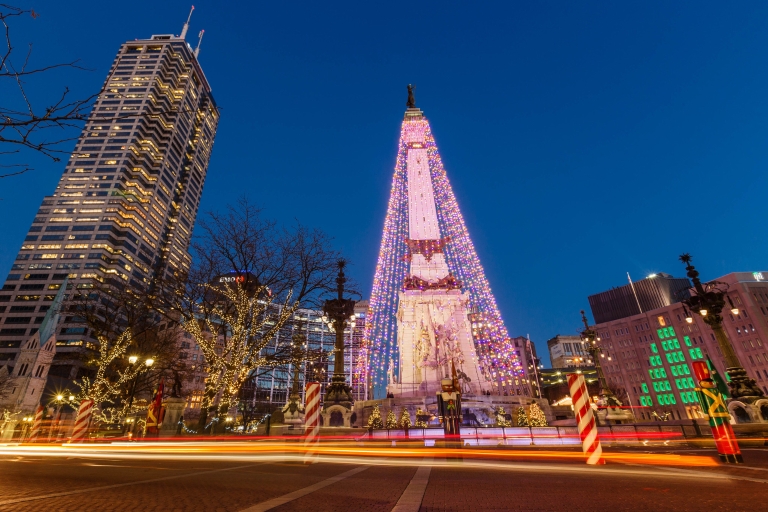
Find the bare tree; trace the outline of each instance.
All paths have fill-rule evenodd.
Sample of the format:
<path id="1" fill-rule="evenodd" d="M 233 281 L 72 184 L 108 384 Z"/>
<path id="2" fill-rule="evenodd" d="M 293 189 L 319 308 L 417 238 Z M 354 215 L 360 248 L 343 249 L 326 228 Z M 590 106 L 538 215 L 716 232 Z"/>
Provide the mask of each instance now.
<path id="1" fill-rule="evenodd" d="M 292 228 L 278 228 L 275 222 L 264 218 L 260 209 L 246 198 L 242 198 L 222 212 L 209 212 L 199 223 L 202 236 L 193 243 L 193 251 L 198 264 L 191 277 L 202 283 L 226 274 L 235 275 L 238 271 L 251 283 L 257 286 L 266 286 L 271 294 L 284 298 L 288 292 L 304 307 L 319 305 L 319 297 L 334 286 L 336 263 L 340 255 L 330 248 L 331 238 L 318 229 L 311 229 L 298 223 Z"/>
<path id="2" fill-rule="evenodd" d="M 5 48 L 0 50 L 0 90 L 3 103 L 0 107 L 0 154 L 14 154 L 26 149 L 42 154 L 54 161 L 60 161 L 60 155 L 66 152 L 63 145 L 75 139 L 68 129 L 81 127 L 98 94 L 78 99 L 73 98 L 69 87 L 64 87 L 52 98 L 46 101 L 43 106 L 32 98 L 26 89 L 32 79 L 44 80 L 50 72 L 59 68 L 83 69 L 78 60 L 35 67 L 31 62 L 33 46 L 31 42 L 17 59 L 16 47 L 13 41 L 11 27 L 13 22 L 25 16 L 36 19 L 39 15 L 34 11 L 0 3 L 0 24 L 4 33 Z M 11 172 L 1 175 L 0 178 L 20 174 L 30 169 L 27 164 L 3 164 L 2 167 L 11 168 Z"/>
<path id="3" fill-rule="evenodd" d="M 62 86 L 44 100 L 34 98 L 29 87 L 33 80 L 50 81 L 52 72 L 64 69 L 88 71 L 77 59 L 66 62 L 37 66 L 32 63 L 33 44 L 28 42 L 25 50 L 19 52 L 12 36 L 12 27 L 28 16 L 36 20 L 40 15 L 33 10 L 0 3 L 0 28 L 4 33 L 5 48 L 0 47 L 0 155 L 10 155 L 28 151 L 43 155 L 58 163 L 62 156 L 71 153 L 67 143 L 74 141 L 87 120 L 100 119 L 116 120 L 158 114 L 157 110 L 152 112 L 124 113 L 115 118 L 99 116 L 91 112 L 95 102 L 104 93 L 112 75 L 117 69 L 118 61 L 99 90 L 85 97 L 74 97 L 68 86 Z M 0 178 L 22 174 L 32 169 L 28 163 L 1 163 L 0 169 L 8 169 Z M 160 110 L 161 113 L 193 113 L 194 110 L 172 107 Z M 122 97 L 122 94 L 112 91 L 107 97 Z"/>

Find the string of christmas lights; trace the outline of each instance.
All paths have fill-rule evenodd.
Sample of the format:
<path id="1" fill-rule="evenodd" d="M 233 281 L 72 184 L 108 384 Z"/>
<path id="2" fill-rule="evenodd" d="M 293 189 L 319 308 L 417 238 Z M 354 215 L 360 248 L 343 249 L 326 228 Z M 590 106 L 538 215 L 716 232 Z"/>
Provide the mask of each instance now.
<path id="1" fill-rule="evenodd" d="M 384 397 L 386 388 L 386 371 L 390 358 L 397 362 L 397 320 L 398 296 L 408 272 L 407 243 L 409 226 L 406 134 L 413 130 L 424 131 L 431 178 L 434 192 L 440 235 L 451 238 L 444 251 L 449 269 L 469 293 L 471 313 L 479 313 L 484 324 L 480 330 L 484 335 L 474 337 L 481 370 L 500 387 L 496 390 L 511 389 L 513 379 L 523 378 L 525 374 L 510 339 L 467 229 L 445 171 L 427 120 L 422 117 L 403 120 L 397 157 L 368 311 L 363 342 L 375 398 Z M 365 364 L 362 356 L 357 364 Z"/>

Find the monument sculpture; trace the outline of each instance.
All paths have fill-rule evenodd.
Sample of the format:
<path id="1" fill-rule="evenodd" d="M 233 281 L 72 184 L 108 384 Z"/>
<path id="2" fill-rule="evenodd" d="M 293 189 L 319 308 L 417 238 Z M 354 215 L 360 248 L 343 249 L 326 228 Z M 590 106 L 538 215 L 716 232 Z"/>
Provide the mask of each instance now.
<path id="1" fill-rule="evenodd" d="M 444 379 L 451 380 L 453 392 L 460 394 L 464 417 L 475 418 L 477 422 L 492 421 L 497 407 L 502 404 L 511 410 L 534 401 L 529 380 L 522 363 L 520 349 L 509 336 L 473 245 L 446 174 L 428 121 L 415 102 L 415 86 L 409 83 L 407 105 L 402 125 L 397 160 L 365 327 L 364 344 L 367 348 L 371 400 L 355 404 L 358 419 L 365 421 L 377 404 L 383 410 L 421 410 L 430 413 L 433 424 L 440 415 L 438 402 Z"/>

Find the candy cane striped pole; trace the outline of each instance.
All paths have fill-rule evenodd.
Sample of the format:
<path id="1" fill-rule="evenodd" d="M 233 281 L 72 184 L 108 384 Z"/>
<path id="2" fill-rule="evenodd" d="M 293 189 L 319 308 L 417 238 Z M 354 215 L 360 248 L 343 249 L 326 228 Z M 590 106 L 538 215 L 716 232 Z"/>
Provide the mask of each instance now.
<path id="1" fill-rule="evenodd" d="M 306 451 L 304 460 L 306 464 L 315 463 L 317 458 L 316 452 L 319 441 L 319 415 L 320 393 L 320 383 L 314 382 L 306 383 L 305 392 L 305 430 L 306 434 L 305 441 L 305 445 Z"/>
<path id="2" fill-rule="evenodd" d="M 74 429 L 70 442 L 82 442 L 86 435 L 90 421 L 94 404 L 93 400 L 85 399 L 81 403 L 78 409 Z"/>
<path id="3" fill-rule="evenodd" d="M 568 374 L 567 376 L 570 392 L 577 421 L 578 429 L 582 445 L 583 451 L 587 458 L 586 463 L 591 465 L 602 464 L 606 464 L 602 457 L 602 448 L 597 433 L 597 428 L 593 412 L 589 402 L 589 394 L 583 374 Z"/>
<path id="4" fill-rule="evenodd" d="M 38 404 L 35 414 L 28 442 L 32 443 L 37 441 L 37 439 L 41 431 L 42 426 L 43 412 L 43 406 Z"/>

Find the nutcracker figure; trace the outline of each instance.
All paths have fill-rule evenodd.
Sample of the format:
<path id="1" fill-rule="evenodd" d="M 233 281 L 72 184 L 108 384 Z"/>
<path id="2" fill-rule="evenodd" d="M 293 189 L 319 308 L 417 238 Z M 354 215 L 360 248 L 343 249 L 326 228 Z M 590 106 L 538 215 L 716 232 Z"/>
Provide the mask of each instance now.
<path id="1" fill-rule="evenodd" d="M 440 420 L 443 425 L 446 440 L 460 441 L 460 428 L 462 420 L 461 409 L 461 396 L 460 389 L 456 375 L 455 367 L 453 367 L 453 379 L 441 379 L 441 385 L 442 391 L 437 393 L 437 400 L 439 416 Z"/>
<path id="2" fill-rule="evenodd" d="M 692 363 L 695 374 L 699 382 L 698 394 L 703 409 L 707 413 L 717 449 L 721 460 L 727 463 L 743 463 L 743 459 L 730 422 L 730 415 L 722 395 L 713 379 L 710 371 L 705 362 L 699 361 Z"/>

